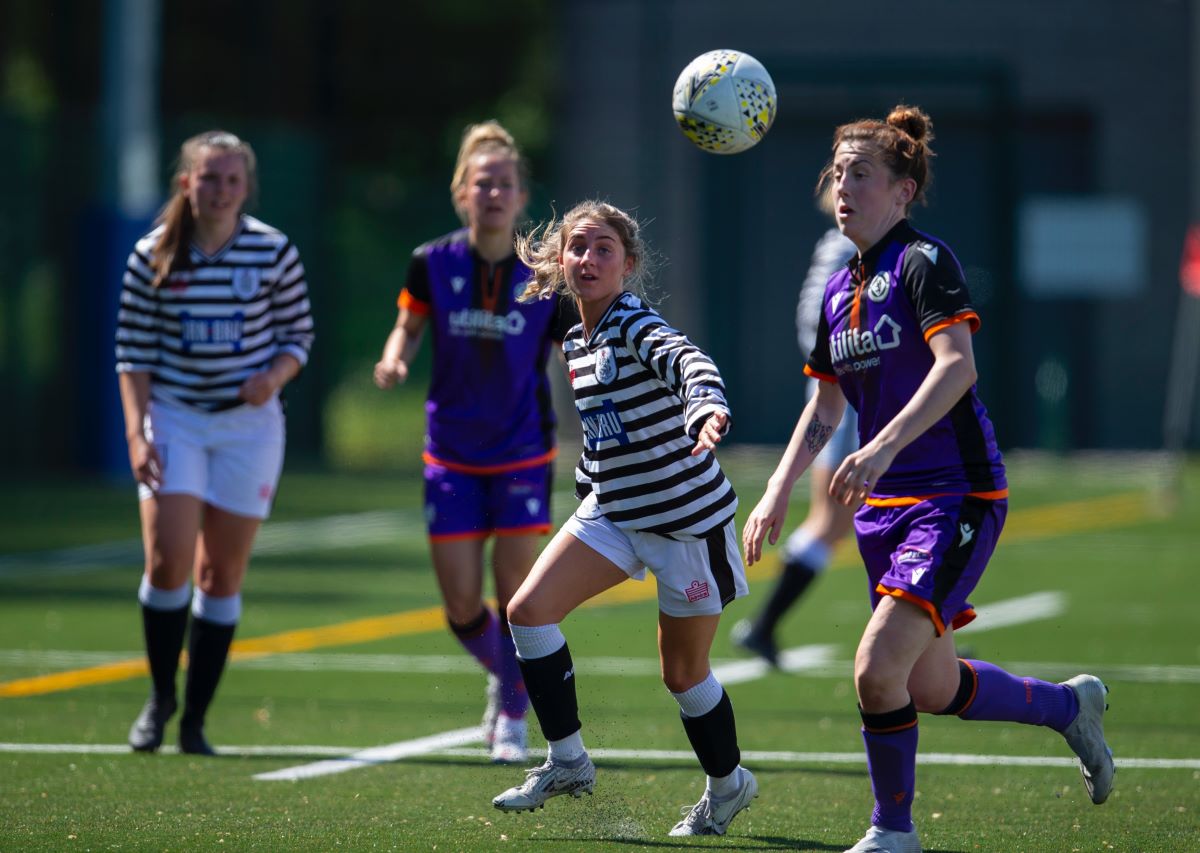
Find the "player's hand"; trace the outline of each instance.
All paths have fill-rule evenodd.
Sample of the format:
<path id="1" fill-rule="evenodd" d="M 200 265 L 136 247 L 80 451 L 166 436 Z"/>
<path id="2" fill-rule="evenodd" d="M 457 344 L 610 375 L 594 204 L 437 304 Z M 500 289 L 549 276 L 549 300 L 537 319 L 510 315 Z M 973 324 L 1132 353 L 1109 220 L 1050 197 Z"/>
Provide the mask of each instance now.
<path id="1" fill-rule="evenodd" d="M 769 482 L 767 490 L 747 519 L 743 532 L 743 547 L 745 559 L 748 566 L 752 565 L 762 557 L 762 544 L 765 538 L 772 546 L 776 544 L 780 536 L 787 513 L 790 491 L 779 488 Z"/>
<path id="2" fill-rule="evenodd" d="M 720 442 L 729 417 L 723 412 L 714 412 L 705 422 L 699 433 L 697 442 L 691 452 L 691 456 L 698 456 L 707 451 L 715 451 L 716 445 Z"/>
<path id="3" fill-rule="evenodd" d="M 829 492 L 832 499 L 839 503 L 849 506 L 857 505 L 866 499 L 890 466 L 894 458 L 894 454 L 869 443 L 862 448 L 847 456 L 836 471 L 830 483 Z"/>
<path id="4" fill-rule="evenodd" d="M 153 444 L 141 434 L 128 437 L 128 446 L 131 469 L 134 477 L 137 482 L 155 490 L 161 485 L 163 465 L 161 458 Z"/>
<path id="5" fill-rule="evenodd" d="M 266 403 L 279 391 L 282 386 L 273 370 L 267 369 L 250 375 L 243 383 L 238 392 L 239 398 L 248 403 L 255 406 L 260 406 Z"/>
<path id="6" fill-rule="evenodd" d="M 385 390 L 399 384 L 404 384 L 407 378 L 408 372 L 407 364 L 401 360 L 382 360 L 374 366 L 374 381 L 377 387 Z"/>

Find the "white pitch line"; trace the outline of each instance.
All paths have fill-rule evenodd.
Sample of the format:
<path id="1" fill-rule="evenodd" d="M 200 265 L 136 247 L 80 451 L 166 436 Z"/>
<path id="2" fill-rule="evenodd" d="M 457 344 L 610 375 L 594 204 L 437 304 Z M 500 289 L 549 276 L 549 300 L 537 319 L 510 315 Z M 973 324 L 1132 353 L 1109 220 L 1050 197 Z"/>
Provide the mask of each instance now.
<path id="1" fill-rule="evenodd" d="M 333 759 L 257 774 L 252 778 L 264 781 L 293 781 L 338 773 L 373 765 L 397 761 L 404 758 L 427 754 L 440 749 L 481 740 L 482 732 L 479 727 L 471 727 L 387 745 L 360 750 L 340 759 Z"/>
<path id="2" fill-rule="evenodd" d="M 1064 612 L 1066 608 L 1066 597 L 1064 593 L 1056 591 L 1044 591 L 976 607 L 977 619 L 955 632 L 956 634 L 1011 626 L 1054 617 Z"/>
<path id="3" fill-rule="evenodd" d="M 980 755 L 949 753 L 929 753 L 918 755 L 919 764 L 931 766 L 1001 766 L 1034 767 L 1075 767 L 1076 759 L 1066 757 L 1003 755 Z M 742 755 L 747 763 L 770 764 L 865 764 L 865 753 L 770 751 L 743 750 Z M 298 755 L 318 755 L 345 756 L 353 747 L 321 745 L 282 745 L 278 746 L 221 746 L 219 755 L 233 757 L 286 757 Z M 0 753 L 17 754 L 74 754 L 133 755 L 127 744 L 68 744 L 0 743 Z M 694 753 L 684 750 L 644 750 L 609 748 L 589 748 L 589 755 L 601 761 L 672 761 L 695 762 Z M 1135 758 L 1118 756 L 1115 760 L 1117 768 L 1140 769 L 1173 769 L 1200 770 L 1200 759 Z M 446 747 L 416 751 L 398 758 L 377 759 L 369 762 L 373 764 L 421 755 L 475 758 L 485 759 L 489 753 L 484 748 Z M 441 735 L 395 744 L 391 747 L 418 744 L 457 733 L 448 732 Z M 466 742 L 478 739 L 479 729 L 463 729 L 473 734 Z M 159 752 L 176 753 L 175 747 L 164 746 Z M 261 774 L 255 778 L 266 779 L 272 774 Z M 352 754 L 359 755 L 373 750 L 364 750 Z"/>

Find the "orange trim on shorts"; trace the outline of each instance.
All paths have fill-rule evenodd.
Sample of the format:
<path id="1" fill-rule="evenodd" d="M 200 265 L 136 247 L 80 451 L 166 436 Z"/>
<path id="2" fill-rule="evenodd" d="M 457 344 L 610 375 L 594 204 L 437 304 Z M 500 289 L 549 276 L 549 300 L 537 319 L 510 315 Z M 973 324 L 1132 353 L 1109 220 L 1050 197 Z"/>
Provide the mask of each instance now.
<path id="1" fill-rule="evenodd" d="M 406 309 L 413 314 L 424 316 L 429 314 L 431 310 L 430 304 L 416 298 L 405 288 L 401 292 L 397 300 L 397 304 L 399 308 Z"/>
<path id="2" fill-rule="evenodd" d="M 547 464 L 557 457 L 558 452 L 557 448 L 553 448 L 542 455 L 517 462 L 494 465 L 482 466 L 451 462 L 439 459 L 425 450 L 422 455 L 422 459 L 426 464 L 439 466 L 458 473 L 484 475 L 501 474 L 538 467 Z"/>
<path id="3" fill-rule="evenodd" d="M 976 611 L 972 608 L 968 608 L 955 616 L 952 620 L 952 628 L 956 630 L 972 622 L 976 619 L 977 615 Z"/>
<path id="4" fill-rule="evenodd" d="M 545 535 L 550 532 L 551 528 L 550 523 L 511 528 L 497 528 L 492 532 L 497 536 Z"/>
<path id="5" fill-rule="evenodd" d="M 430 534 L 428 538 L 430 542 L 443 542 L 485 539 L 491 535 L 491 531 L 468 531 L 468 532 L 444 534 Z"/>
<path id="6" fill-rule="evenodd" d="M 939 322 L 929 328 L 924 334 L 925 341 L 928 342 L 933 335 L 942 330 L 963 321 L 970 323 L 970 329 L 971 333 L 977 332 L 981 325 L 980 319 L 976 313 L 972 311 L 968 311 Z"/>
<path id="7" fill-rule="evenodd" d="M 942 636 L 945 631 L 945 626 L 937 610 L 932 603 L 915 595 L 907 590 L 886 588 L 881 582 L 875 589 L 878 594 L 890 596 L 907 601 L 919 607 L 929 615 L 934 625 L 937 636 Z"/>
<path id="8" fill-rule="evenodd" d="M 932 499 L 955 495 L 959 493 L 935 493 L 919 496 L 875 497 L 868 497 L 865 502 L 869 506 L 879 507 L 911 506 Z M 998 500 L 1007 498 L 1009 495 L 1008 488 L 999 490 L 967 493 L 963 497 L 969 496 L 987 500 Z"/>
<path id="9" fill-rule="evenodd" d="M 812 369 L 806 364 L 803 368 L 804 374 L 822 381 L 837 383 L 837 378 L 831 375 L 818 372 Z"/>

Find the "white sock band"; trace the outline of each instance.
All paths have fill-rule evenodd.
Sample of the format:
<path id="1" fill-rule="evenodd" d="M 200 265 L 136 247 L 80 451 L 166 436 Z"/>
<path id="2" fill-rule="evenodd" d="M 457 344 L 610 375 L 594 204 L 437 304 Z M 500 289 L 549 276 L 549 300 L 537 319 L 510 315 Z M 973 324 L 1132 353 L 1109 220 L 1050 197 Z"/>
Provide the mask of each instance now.
<path id="1" fill-rule="evenodd" d="M 722 686 L 710 670 L 705 680 L 683 692 L 671 694 L 676 700 L 685 716 L 694 718 L 702 716 L 712 710 L 720 701 L 724 691 Z"/>
<path id="2" fill-rule="evenodd" d="M 735 768 L 733 772 L 724 777 L 716 777 L 708 776 L 706 787 L 713 797 L 718 800 L 727 799 L 737 791 L 741 784 L 741 766 Z"/>
<path id="3" fill-rule="evenodd" d="M 816 572 L 822 572 L 827 566 L 831 557 L 831 549 L 823 542 L 810 536 L 804 529 L 798 529 L 786 541 L 783 555 L 785 563 L 801 563 Z"/>
<path id="4" fill-rule="evenodd" d="M 242 601 L 240 593 L 222 597 L 212 596 L 205 593 L 200 589 L 196 589 L 192 599 L 192 616 L 219 625 L 236 625 L 241 617 Z"/>
<path id="5" fill-rule="evenodd" d="M 532 660 L 549 656 L 563 647 L 566 643 L 565 638 L 557 624 L 537 626 L 524 626 L 510 623 L 509 626 L 516 651 L 517 657 L 523 660 Z"/>
<path id="6" fill-rule="evenodd" d="M 152 586 L 147 576 L 143 574 L 138 592 L 138 599 L 141 604 L 153 610 L 167 611 L 176 610 L 186 606 L 191 596 L 191 582 L 186 580 L 182 586 L 172 590 L 165 590 Z"/>
<path id="7" fill-rule="evenodd" d="M 555 741 L 548 741 L 548 758 L 559 763 L 571 763 L 584 755 L 586 751 L 582 740 L 581 731 L 576 732 L 562 739 Z"/>

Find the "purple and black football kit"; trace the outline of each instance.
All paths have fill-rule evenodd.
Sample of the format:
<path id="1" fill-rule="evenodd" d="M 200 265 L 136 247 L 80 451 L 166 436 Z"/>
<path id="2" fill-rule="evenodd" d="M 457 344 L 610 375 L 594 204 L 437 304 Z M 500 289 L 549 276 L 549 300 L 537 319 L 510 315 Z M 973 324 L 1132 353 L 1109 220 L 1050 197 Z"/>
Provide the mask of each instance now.
<path id="1" fill-rule="evenodd" d="M 555 420 L 546 366 L 553 345 L 560 344 L 576 317 L 569 303 L 559 297 L 531 302 L 518 302 L 531 273 L 514 255 L 496 264 L 488 264 L 471 249 L 465 228 L 422 245 L 414 252 L 399 305 L 427 317 L 433 345 L 433 371 L 426 404 L 427 430 L 425 453 L 426 511 L 432 541 L 548 532 L 551 463 L 556 455 Z"/>
<path id="2" fill-rule="evenodd" d="M 899 452 L 855 517 L 856 533 L 868 576 L 872 608 L 886 595 L 909 601 L 928 613 L 939 636 L 976 618 L 967 597 L 977 585 L 996 544 L 1005 519 L 1008 493 L 1004 466 L 987 412 L 972 387 L 941 419 Z M 860 446 L 868 444 L 909 402 L 935 363 L 928 339 L 954 323 L 967 322 L 974 332 L 979 324 L 959 263 L 945 244 L 914 229 L 905 219 L 893 227 L 879 242 L 832 277 L 827 285 L 816 345 L 804 372 L 824 381 L 837 382 L 858 415 Z M 1001 720 L 1048 726 L 1061 732 L 1075 719 L 1080 703 L 1071 687 L 1015 676 L 985 661 L 960 660 L 960 687 L 951 704 L 939 712 L 973 720 Z M 914 703 L 886 713 L 862 713 L 864 740 L 876 803 L 871 823 L 886 829 L 911 832 L 918 726 Z"/>
<path id="3" fill-rule="evenodd" d="M 959 628 L 975 618 L 966 596 L 978 581 L 1004 521 L 1007 491 L 1004 467 L 985 408 L 972 388 L 944 417 L 900 451 L 857 514 L 855 524 L 876 603 L 880 594 L 908 599 L 929 612 L 939 635 L 949 623 Z M 967 322 L 976 330 L 980 321 L 969 299 L 960 265 L 947 246 L 912 229 L 905 220 L 894 227 L 883 240 L 829 279 L 816 344 L 804 371 L 820 379 L 837 382 L 859 417 L 860 446 L 865 445 L 900 412 L 923 382 L 935 359 L 927 342 L 932 335 L 954 323 Z"/>
<path id="4" fill-rule="evenodd" d="M 473 251 L 465 228 L 423 244 L 414 251 L 398 305 L 426 318 L 433 348 L 432 376 L 426 403 L 425 510 L 431 542 L 549 533 L 552 462 L 556 454 L 555 419 L 546 367 L 551 348 L 560 343 L 576 319 L 571 304 L 558 297 L 525 303 L 517 301 L 532 274 L 514 255 L 492 265 Z M 528 697 L 503 616 L 485 604 L 478 618 L 469 624 L 449 626 L 465 649 L 499 680 L 501 712 L 512 719 L 522 718 L 528 706 Z"/>

